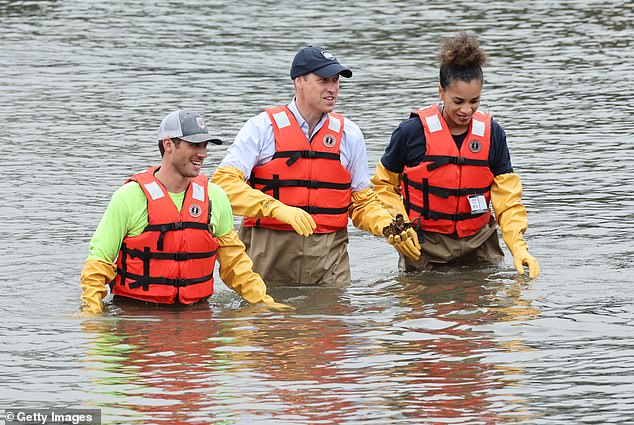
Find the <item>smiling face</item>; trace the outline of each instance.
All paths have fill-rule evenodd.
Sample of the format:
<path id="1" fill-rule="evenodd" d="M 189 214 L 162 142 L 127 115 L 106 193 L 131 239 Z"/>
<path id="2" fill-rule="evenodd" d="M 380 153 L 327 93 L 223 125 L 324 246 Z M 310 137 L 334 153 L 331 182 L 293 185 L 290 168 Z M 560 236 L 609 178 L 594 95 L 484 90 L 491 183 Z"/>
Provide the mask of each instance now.
<path id="1" fill-rule="evenodd" d="M 166 143 L 166 152 L 170 154 L 168 159 L 171 167 L 176 173 L 182 177 L 191 178 L 198 176 L 200 173 L 202 164 L 207 156 L 207 142 L 193 143 L 182 140 L 175 143 L 173 139 L 168 142 L 173 144 L 169 147 Z"/>
<path id="2" fill-rule="evenodd" d="M 335 107 L 339 89 L 339 74 L 329 77 L 321 77 L 313 73 L 295 78 L 295 83 L 297 104 L 302 113 L 306 112 L 307 115 L 321 115 L 325 113 L 333 111 Z"/>
<path id="3" fill-rule="evenodd" d="M 466 132 L 469 128 L 473 115 L 477 110 L 479 106 L 482 87 L 482 82 L 478 79 L 474 79 L 468 82 L 457 80 L 451 80 L 451 84 L 445 88 L 439 87 L 439 91 L 440 99 L 443 103 L 442 115 L 447 123 L 452 134 L 457 135 Z"/>

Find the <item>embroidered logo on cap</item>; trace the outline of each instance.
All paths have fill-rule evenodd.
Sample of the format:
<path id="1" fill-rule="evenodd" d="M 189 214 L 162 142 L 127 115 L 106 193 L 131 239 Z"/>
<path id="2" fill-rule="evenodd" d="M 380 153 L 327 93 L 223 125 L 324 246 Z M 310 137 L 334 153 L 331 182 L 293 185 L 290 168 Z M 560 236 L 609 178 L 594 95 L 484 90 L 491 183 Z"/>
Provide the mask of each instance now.
<path id="1" fill-rule="evenodd" d="M 199 116 L 197 118 L 196 116 L 196 121 L 199 128 L 204 129 L 205 127 L 205 123 L 203 118 Z"/>
<path id="2" fill-rule="evenodd" d="M 331 148 L 336 145 L 336 139 L 334 135 L 328 134 L 326 135 L 325 135 L 323 139 L 323 143 L 326 147 Z"/>
<path id="3" fill-rule="evenodd" d="M 321 51 L 321 53 L 325 58 L 331 60 L 335 60 L 335 58 L 333 54 L 329 51 L 328 50 L 325 50 Z"/>
<path id="4" fill-rule="evenodd" d="M 192 204 L 189 208 L 189 213 L 192 217 L 196 218 L 200 216 L 202 212 L 202 209 L 200 205 L 196 204 Z"/>
<path id="5" fill-rule="evenodd" d="M 482 146 L 479 140 L 471 140 L 469 143 L 469 148 L 471 152 L 476 153 L 480 152 Z"/>

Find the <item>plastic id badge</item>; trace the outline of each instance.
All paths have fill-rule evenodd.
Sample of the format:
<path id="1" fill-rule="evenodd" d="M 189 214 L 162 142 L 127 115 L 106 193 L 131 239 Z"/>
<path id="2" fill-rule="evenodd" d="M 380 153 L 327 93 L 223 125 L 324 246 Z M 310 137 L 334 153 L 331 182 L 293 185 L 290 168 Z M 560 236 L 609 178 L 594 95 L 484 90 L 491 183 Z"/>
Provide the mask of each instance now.
<path id="1" fill-rule="evenodd" d="M 482 193 L 477 195 L 469 195 L 467 198 L 469 202 L 471 209 L 471 214 L 477 214 L 487 212 L 489 208 L 484 195 Z"/>

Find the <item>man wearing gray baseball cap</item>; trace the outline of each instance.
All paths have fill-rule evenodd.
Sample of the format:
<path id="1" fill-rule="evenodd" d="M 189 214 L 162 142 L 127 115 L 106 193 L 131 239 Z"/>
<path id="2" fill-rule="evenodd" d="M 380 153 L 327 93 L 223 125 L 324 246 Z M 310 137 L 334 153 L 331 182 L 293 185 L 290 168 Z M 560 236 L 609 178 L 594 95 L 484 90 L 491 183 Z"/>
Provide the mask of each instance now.
<path id="1" fill-rule="evenodd" d="M 210 141 L 215 144 L 222 145 L 222 141 L 210 135 L 204 119 L 201 115 L 196 112 L 189 110 L 177 110 L 164 117 L 159 127 L 158 136 L 159 142 L 166 138 L 177 138 L 188 142 L 197 143 Z"/>
<path id="2" fill-rule="evenodd" d="M 334 111 L 339 92 L 339 77 L 352 77 L 352 72 L 340 63 L 330 50 L 322 47 L 308 46 L 298 51 L 291 64 L 290 73 L 296 95 L 289 104 L 268 109 L 247 121 L 238 134 L 212 178 L 227 193 L 235 213 L 245 217 L 239 233 L 254 264 L 254 269 L 270 284 L 345 284 L 351 280 L 347 248 L 348 238 L 347 227 L 349 217 L 355 226 L 380 237 L 393 218 L 380 202 L 371 188 L 366 149 L 363 134 L 356 124 Z M 420 255 L 418 240 L 406 234 L 388 240 L 399 251 L 415 259 Z"/>
<path id="3" fill-rule="evenodd" d="M 108 292 L 108 283 L 113 297 L 159 304 L 191 304 L 205 300 L 214 293 L 214 267 L 217 259 L 220 263 L 219 272 L 222 280 L 250 303 L 263 303 L 275 309 L 291 308 L 276 302 L 266 292 L 266 285 L 260 276 L 252 270 L 252 263 L 234 229 L 231 206 L 225 193 L 200 172 L 207 153 L 207 143 L 222 144 L 221 140 L 209 134 L 205 120 L 199 113 L 189 110 L 176 110 L 163 118 L 158 133 L 161 164 L 131 176 L 125 184 L 115 192 L 90 242 L 89 253 L 81 274 L 82 300 L 82 315 L 86 316 L 102 312 L 102 301 Z"/>

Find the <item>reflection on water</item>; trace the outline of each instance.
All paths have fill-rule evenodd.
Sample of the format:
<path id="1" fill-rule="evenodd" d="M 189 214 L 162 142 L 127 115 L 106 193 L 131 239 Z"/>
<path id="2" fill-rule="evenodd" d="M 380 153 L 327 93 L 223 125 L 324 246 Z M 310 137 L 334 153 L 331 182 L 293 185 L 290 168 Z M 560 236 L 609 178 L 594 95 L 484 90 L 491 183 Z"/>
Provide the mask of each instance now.
<path id="1" fill-rule="evenodd" d="M 304 306 L 322 306 L 310 314 L 284 316 L 250 308 L 211 312 L 205 305 L 181 309 L 151 308 L 135 303 L 111 305 L 112 319 L 81 322 L 88 339 L 83 367 L 93 378 L 95 404 L 106 408 L 123 423 L 144 423 L 150 415 L 156 423 L 184 423 L 212 418 L 229 423 L 336 423 L 364 421 L 371 423 L 443 423 L 453 419 L 465 423 L 509 423 L 532 419 L 524 400 L 506 396 L 513 386 L 522 385 L 522 367 L 485 359 L 489 356 L 532 351 L 516 338 L 499 338 L 494 331 L 481 328 L 505 321 L 523 322 L 537 318 L 540 312 L 520 296 L 525 283 L 507 278 L 474 275 L 472 280 L 461 280 L 459 273 L 433 274 L 433 282 L 421 285 L 420 276 L 408 275 L 363 288 L 318 290 L 311 288 L 278 288 L 300 309 Z M 355 290 L 364 291 L 364 298 L 377 300 L 354 308 Z"/>
<path id="2" fill-rule="evenodd" d="M 120 316 L 109 320 L 81 322 L 83 331 L 90 336 L 90 342 L 87 346 L 86 357 L 83 361 L 86 369 L 94 373 L 94 395 L 100 399 L 97 406 L 116 412 L 122 423 L 147 423 L 147 417 L 159 423 L 185 423 L 192 418 L 205 418 L 204 409 L 213 402 L 213 378 L 223 371 L 226 360 L 214 351 L 217 346 L 218 325 L 207 305 L 181 310 L 161 308 L 149 309 L 145 306 L 127 305 L 121 308 Z"/>
<path id="3" fill-rule="evenodd" d="M 1 1 L 2 31 L 0 81 L 5 154 L 0 159 L 0 285 L 0 332 L 4 342 L 0 347 L 0 406 L 59 406 L 103 408 L 104 424 L 176 423 L 256 424 L 495 424 L 629 423 L 634 415 L 633 293 L 631 288 L 634 166 L 634 93 L 633 4 L 584 0 L 569 2 L 408 2 L 379 0 L 359 5 L 330 1 L 302 4 L 248 0 L 238 3 L 193 0 L 186 2 Z M 263 108 L 287 102 L 293 94 L 287 68 L 296 49 L 310 43 L 330 47 L 355 76 L 342 82 L 338 109 L 364 129 L 371 168 L 379 159 L 396 124 L 414 109 L 437 100 L 437 65 L 434 56 L 441 37 L 460 29 L 476 31 L 490 56 L 481 106 L 505 126 L 515 169 L 522 177 L 530 224 L 526 239 L 542 268 L 542 276 L 532 281 L 515 275 L 510 258 L 498 266 L 456 268 L 423 275 L 397 275 L 395 253 L 384 241 L 350 228 L 350 252 L 353 282 L 342 288 L 275 288 L 273 296 L 298 308 L 294 313 L 278 313 L 247 304 L 221 284 L 209 304 L 185 309 L 156 309 L 112 303 L 103 317 L 94 321 L 70 319 L 79 306 L 78 278 L 90 237 L 112 193 L 130 174 L 158 161 L 154 134 L 162 115 L 180 106 L 202 110 L 218 135 L 229 143 L 244 121 Z M 204 171 L 211 175 L 227 146 L 211 147 Z"/>

